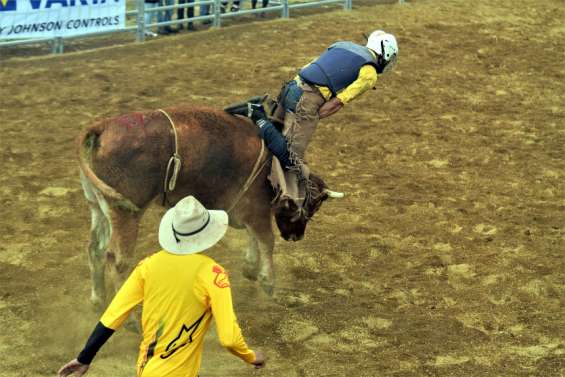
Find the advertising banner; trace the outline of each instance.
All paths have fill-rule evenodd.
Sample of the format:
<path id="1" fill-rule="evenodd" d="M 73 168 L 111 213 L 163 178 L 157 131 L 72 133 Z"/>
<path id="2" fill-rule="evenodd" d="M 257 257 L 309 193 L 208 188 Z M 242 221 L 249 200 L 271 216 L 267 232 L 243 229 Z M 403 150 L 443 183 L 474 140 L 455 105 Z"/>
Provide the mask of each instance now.
<path id="1" fill-rule="evenodd" d="M 46 38 L 71 36 L 120 29 L 125 27 L 126 0 L 0 0 L 0 39 L 29 38 Z"/>

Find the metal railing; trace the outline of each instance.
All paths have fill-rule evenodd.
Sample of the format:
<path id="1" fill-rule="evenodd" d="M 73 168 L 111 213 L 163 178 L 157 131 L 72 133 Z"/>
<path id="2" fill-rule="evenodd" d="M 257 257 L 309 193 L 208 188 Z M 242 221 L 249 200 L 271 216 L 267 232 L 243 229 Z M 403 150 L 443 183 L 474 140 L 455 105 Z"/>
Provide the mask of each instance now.
<path id="1" fill-rule="evenodd" d="M 196 21 L 211 21 L 213 27 L 221 27 L 222 19 L 238 17 L 251 14 L 259 14 L 273 12 L 279 12 L 282 18 L 289 18 L 291 9 L 310 8 L 336 4 L 337 5 L 342 5 L 344 10 L 352 10 L 353 0 L 315 0 L 296 2 L 289 0 L 283 0 L 271 1 L 269 6 L 264 8 L 248 9 L 241 9 L 236 12 L 229 12 L 223 13 L 221 10 L 222 4 L 222 0 L 196 0 L 192 3 L 181 4 L 155 7 L 150 9 L 145 9 L 145 4 L 144 0 L 135 0 L 136 10 L 131 10 L 126 12 L 126 20 L 130 20 L 129 24 L 124 28 L 115 30 L 82 34 L 73 36 L 26 39 L 22 39 L 5 41 L 0 41 L 0 48 L 9 46 L 26 45 L 42 43 L 50 43 L 52 53 L 59 54 L 64 52 L 64 43 L 66 40 L 90 37 L 123 32 L 135 32 L 135 38 L 137 42 L 141 42 L 145 41 L 146 31 L 153 27 L 162 27 L 186 23 Z M 210 13 L 207 15 L 200 15 L 188 18 L 178 19 L 153 23 L 145 25 L 145 13 L 155 12 L 172 11 L 177 9 L 192 8 L 203 5 L 209 7 Z"/>

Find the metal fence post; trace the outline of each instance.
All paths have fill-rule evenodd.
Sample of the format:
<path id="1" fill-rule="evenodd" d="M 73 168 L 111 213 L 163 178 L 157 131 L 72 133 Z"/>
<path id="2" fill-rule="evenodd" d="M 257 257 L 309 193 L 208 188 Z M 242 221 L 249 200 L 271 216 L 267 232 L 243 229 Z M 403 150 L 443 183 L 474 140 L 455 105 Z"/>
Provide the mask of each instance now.
<path id="1" fill-rule="evenodd" d="M 214 17 L 213 26 L 216 27 L 221 27 L 221 9 L 220 0 L 214 0 Z"/>
<path id="2" fill-rule="evenodd" d="M 55 37 L 52 42 L 52 53 L 55 54 L 62 54 L 64 51 L 64 42 L 62 37 Z"/>
<path id="3" fill-rule="evenodd" d="M 137 10 L 136 17 L 137 30 L 136 31 L 136 41 L 139 42 L 144 42 L 145 38 L 145 1 L 143 0 L 137 0 L 136 3 Z"/>
<path id="4" fill-rule="evenodd" d="M 284 18 L 289 18 L 289 9 L 288 0 L 282 0 L 282 7 L 283 5 L 282 11 L 282 15 L 280 15 Z"/>

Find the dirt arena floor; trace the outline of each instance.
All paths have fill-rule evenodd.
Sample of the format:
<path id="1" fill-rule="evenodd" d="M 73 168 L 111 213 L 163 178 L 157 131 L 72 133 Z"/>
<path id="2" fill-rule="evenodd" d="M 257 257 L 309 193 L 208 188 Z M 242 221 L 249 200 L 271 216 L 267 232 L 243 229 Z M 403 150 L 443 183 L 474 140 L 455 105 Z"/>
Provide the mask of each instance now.
<path id="1" fill-rule="evenodd" d="M 272 299 L 240 274 L 245 236 L 234 229 L 212 255 L 230 270 L 236 308 L 248 344 L 265 351 L 269 358 L 267 369 L 256 372 L 220 348 L 214 333 L 208 334 L 201 377 L 261 376 L 284 377 L 329 376 L 565 376 L 565 182 L 565 4 L 555 0 L 427 0 L 398 5 L 377 5 L 362 0 L 353 10 L 312 13 L 295 18 L 245 24 L 65 55 L 25 57 L 5 53 L 0 60 L 0 206 L 0 376 L 54 376 L 58 367 L 76 355 L 99 317 L 88 302 L 90 286 L 86 251 L 90 216 L 79 185 L 74 140 L 80 129 L 98 118 L 132 111 L 188 103 L 220 107 L 266 91 L 273 93 L 302 66 L 332 42 L 341 39 L 362 41 L 361 33 L 381 27 L 398 35 L 400 58 L 396 71 L 379 79 L 378 89 L 359 98 L 338 114 L 321 122 L 309 151 L 310 166 L 347 197 L 324 205 L 301 242 L 288 243 L 279 238 L 276 245 L 277 291 Z M 121 329 L 97 356 L 89 376 L 133 376 L 139 335 Z M 156 229 L 161 211 L 154 208 L 143 220 L 138 258 L 158 250 Z"/>

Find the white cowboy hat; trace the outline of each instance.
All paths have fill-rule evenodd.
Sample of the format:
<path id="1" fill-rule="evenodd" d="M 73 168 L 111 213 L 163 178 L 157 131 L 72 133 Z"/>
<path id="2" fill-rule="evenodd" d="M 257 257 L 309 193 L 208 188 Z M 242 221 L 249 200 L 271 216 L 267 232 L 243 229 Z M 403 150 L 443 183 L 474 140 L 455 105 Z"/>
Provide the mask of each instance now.
<path id="1" fill-rule="evenodd" d="M 159 233 L 159 242 L 162 248 L 167 251 L 174 254 L 193 254 L 206 250 L 218 242 L 225 235 L 228 225 L 228 216 L 226 212 L 221 210 L 208 210 L 197 200 L 192 196 L 188 196 L 179 201 L 175 206 L 167 211 L 160 222 Z"/>

